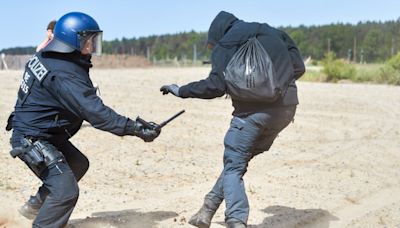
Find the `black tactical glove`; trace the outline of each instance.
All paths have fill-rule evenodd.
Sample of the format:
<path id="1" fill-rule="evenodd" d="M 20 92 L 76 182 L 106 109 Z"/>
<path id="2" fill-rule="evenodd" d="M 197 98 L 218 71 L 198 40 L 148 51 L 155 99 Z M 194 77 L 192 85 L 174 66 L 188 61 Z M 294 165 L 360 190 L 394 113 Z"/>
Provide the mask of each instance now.
<path id="1" fill-rule="evenodd" d="M 160 90 L 163 94 L 164 95 L 169 94 L 167 93 L 171 93 L 176 96 L 179 97 L 179 86 L 175 84 L 170 84 L 172 85 L 165 85 L 160 88 Z"/>
<path id="2" fill-rule="evenodd" d="M 161 131 L 162 130 L 155 127 L 159 126 L 153 122 L 149 122 L 150 126 L 147 127 L 141 123 L 137 121 L 133 121 L 129 119 L 127 123 L 126 130 L 128 135 L 133 135 L 138 137 L 142 139 L 146 142 L 152 142 L 154 139 L 158 137 Z"/>

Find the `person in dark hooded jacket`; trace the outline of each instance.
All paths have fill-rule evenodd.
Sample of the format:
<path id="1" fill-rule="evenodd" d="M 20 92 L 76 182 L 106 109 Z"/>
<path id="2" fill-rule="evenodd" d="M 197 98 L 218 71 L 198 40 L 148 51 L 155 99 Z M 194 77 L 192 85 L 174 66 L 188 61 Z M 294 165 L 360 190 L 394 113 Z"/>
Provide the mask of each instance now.
<path id="1" fill-rule="evenodd" d="M 193 225 L 199 227 L 209 227 L 213 216 L 224 199 L 226 204 L 225 221 L 229 227 L 246 227 L 249 213 L 249 206 L 242 178 L 246 171 L 249 161 L 256 155 L 269 150 L 274 140 L 281 131 L 293 120 L 298 102 L 296 80 L 304 74 L 305 70 L 304 64 L 300 53 L 292 39 L 286 33 L 268 25 L 254 22 L 250 23 L 239 20 L 232 14 L 221 11 L 212 22 L 208 32 L 208 47 L 212 49 L 211 63 L 212 67 L 210 74 L 206 79 L 190 83 L 180 87 L 175 84 L 161 86 L 161 90 L 163 94 L 171 93 L 179 98 L 193 98 L 210 99 L 222 96 L 228 92 L 224 77 L 224 70 L 235 53 L 248 39 L 257 35 L 258 40 L 270 56 L 277 75 L 289 75 L 291 79 L 281 98 L 273 102 L 251 102 L 232 99 L 232 104 L 234 108 L 232 121 L 224 140 L 225 149 L 223 158 L 224 168 L 214 187 L 206 196 L 202 207 L 188 222 Z"/>

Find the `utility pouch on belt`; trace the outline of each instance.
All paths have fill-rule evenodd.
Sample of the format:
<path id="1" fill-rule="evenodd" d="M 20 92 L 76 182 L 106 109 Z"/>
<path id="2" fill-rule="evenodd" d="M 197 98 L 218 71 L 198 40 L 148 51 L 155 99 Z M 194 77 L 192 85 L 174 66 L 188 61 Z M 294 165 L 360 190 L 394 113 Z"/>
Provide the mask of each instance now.
<path id="1" fill-rule="evenodd" d="M 65 160 L 63 154 L 59 151 L 52 145 L 45 141 L 39 140 L 32 142 L 30 139 L 24 138 L 21 141 L 22 145 L 21 147 L 17 147 L 10 151 L 10 155 L 14 158 L 18 156 L 30 165 L 35 166 L 35 167 L 43 164 L 47 167 L 58 162 Z"/>

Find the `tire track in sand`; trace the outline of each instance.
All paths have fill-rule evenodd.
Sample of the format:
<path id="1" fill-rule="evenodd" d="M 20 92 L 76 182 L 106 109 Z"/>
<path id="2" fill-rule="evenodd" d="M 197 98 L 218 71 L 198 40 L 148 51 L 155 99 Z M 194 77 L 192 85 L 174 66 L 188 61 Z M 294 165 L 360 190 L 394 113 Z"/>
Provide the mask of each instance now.
<path id="1" fill-rule="evenodd" d="M 354 221 L 362 217 L 371 212 L 379 210 L 390 204 L 400 201 L 400 188 L 387 188 L 372 194 L 366 198 L 362 199 L 356 203 L 348 206 L 336 212 L 332 212 L 339 220 L 331 221 L 330 228 L 338 227 L 342 228 Z"/>

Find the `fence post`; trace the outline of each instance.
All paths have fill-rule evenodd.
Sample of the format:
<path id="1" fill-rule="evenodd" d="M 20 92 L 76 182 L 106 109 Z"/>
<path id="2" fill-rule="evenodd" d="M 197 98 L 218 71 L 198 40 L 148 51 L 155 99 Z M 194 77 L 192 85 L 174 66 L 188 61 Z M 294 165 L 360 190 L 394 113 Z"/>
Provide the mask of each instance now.
<path id="1" fill-rule="evenodd" d="M 6 70 L 8 70 L 8 67 L 5 60 L 5 54 L 3 53 L 1 53 L 2 66 L 2 70 L 4 68 Z"/>
<path id="2" fill-rule="evenodd" d="M 150 59 L 151 57 L 150 47 L 148 45 L 146 48 L 146 56 L 149 61 L 152 59 Z"/>
<path id="3" fill-rule="evenodd" d="M 193 46 L 193 63 L 191 64 L 196 65 L 197 59 L 197 46 L 195 43 Z"/>

